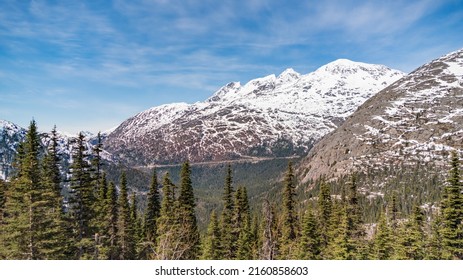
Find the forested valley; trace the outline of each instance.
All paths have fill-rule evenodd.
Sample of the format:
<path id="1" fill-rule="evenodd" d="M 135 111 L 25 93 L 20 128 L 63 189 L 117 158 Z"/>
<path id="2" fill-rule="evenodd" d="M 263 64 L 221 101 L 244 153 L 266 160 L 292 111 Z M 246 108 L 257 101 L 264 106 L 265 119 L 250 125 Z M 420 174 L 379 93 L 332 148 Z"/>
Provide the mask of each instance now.
<path id="1" fill-rule="evenodd" d="M 191 167 L 188 161 L 182 164 L 179 183 L 174 184 L 169 173 L 159 174 L 153 169 L 151 184 L 143 202 L 128 188 L 127 175 L 123 173 L 117 182 L 110 181 L 103 170 L 101 156 L 102 146 L 99 142 L 92 151 L 86 151 L 83 135 L 79 135 L 72 157 L 72 162 L 64 177 L 57 148 L 56 130 L 52 132 L 52 137 L 47 153 L 40 152 L 40 139 L 35 121 L 31 121 L 25 141 L 21 143 L 14 165 L 15 173 L 8 181 L 0 181 L 0 259 L 57 259 L 124 260 L 149 259 L 168 260 L 209 259 L 219 260 L 276 259 L 310 259 L 315 260 L 338 259 L 401 259 L 463 259 L 463 202 L 460 157 L 456 152 L 451 153 L 446 178 L 424 176 L 427 171 L 420 170 L 414 174 L 395 173 L 396 184 L 404 183 L 404 187 L 373 195 L 375 187 L 368 183 L 368 177 L 381 175 L 374 172 L 353 174 L 337 181 L 322 178 L 304 185 L 297 182 L 293 165 L 290 161 L 280 187 L 258 201 L 250 202 L 246 186 L 235 186 L 232 166 L 228 166 L 224 182 L 220 207 L 209 212 L 207 230 L 198 226 L 196 207 L 198 202 L 191 179 Z"/>

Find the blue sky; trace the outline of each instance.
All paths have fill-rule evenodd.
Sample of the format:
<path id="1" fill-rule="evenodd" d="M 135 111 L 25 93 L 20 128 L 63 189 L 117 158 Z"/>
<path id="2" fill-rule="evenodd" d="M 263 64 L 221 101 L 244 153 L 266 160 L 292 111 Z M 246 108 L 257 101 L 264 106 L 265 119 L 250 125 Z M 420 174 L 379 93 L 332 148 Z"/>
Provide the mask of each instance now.
<path id="1" fill-rule="evenodd" d="M 303 74 L 310 72 L 322 65 L 339 58 L 385 65 L 407 72 L 434 58 L 463 47 L 463 2 L 459 0 L 340 1 L 188 0 L 177 1 L 159 0 L 72 1 L 44 0 L 25 1 L 0 0 L 0 117 L 26 127 L 33 117 L 41 130 L 50 130 L 55 123 L 59 130 L 74 133 L 81 130 L 97 131 L 111 128 L 140 111 L 165 103 L 202 101 L 222 86 L 231 81 L 245 81 L 274 73 L 278 74 L 290 67 Z"/>

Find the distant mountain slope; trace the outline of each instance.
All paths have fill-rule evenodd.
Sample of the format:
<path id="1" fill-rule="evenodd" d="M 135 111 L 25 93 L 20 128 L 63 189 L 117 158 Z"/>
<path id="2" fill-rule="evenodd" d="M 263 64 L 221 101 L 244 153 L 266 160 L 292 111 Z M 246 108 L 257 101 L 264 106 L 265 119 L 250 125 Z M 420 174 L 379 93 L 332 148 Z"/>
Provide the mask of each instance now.
<path id="1" fill-rule="evenodd" d="M 300 75 L 290 68 L 277 76 L 273 75 L 249 81 L 245 86 L 235 82 L 227 84 L 206 101 L 193 104 L 180 103 L 163 105 L 149 109 L 125 121 L 107 137 L 104 144 L 107 150 L 116 155 L 127 163 L 137 165 L 146 165 L 164 163 L 177 163 L 188 159 L 193 162 L 213 161 L 259 157 L 280 157 L 306 154 L 317 140 L 338 126 L 366 100 L 380 90 L 403 76 L 401 72 L 379 65 L 373 65 L 341 59 L 326 65 L 307 75 Z"/>
<path id="2" fill-rule="evenodd" d="M 369 168 L 378 168 L 389 165 L 398 166 L 402 164 L 429 163 L 439 166 L 445 166 L 448 161 L 449 151 L 456 149 L 462 151 L 463 147 L 463 49 L 443 56 L 420 67 L 408 75 L 386 88 L 367 101 L 337 129 L 323 138 L 310 152 L 301 165 L 300 174 L 304 181 L 317 178 L 321 175 L 336 176 Z"/>

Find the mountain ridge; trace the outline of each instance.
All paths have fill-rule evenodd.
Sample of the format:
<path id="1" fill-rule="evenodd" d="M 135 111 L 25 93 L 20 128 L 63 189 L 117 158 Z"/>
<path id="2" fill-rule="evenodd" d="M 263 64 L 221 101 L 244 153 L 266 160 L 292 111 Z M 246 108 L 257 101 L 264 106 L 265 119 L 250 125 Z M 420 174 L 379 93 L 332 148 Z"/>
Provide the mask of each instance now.
<path id="1" fill-rule="evenodd" d="M 384 87 L 405 74 L 381 65 L 365 64 L 342 59 L 328 64 L 308 74 L 302 75 L 289 68 L 277 76 L 273 74 L 251 80 L 242 86 L 240 82 L 231 82 L 222 87 L 205 101 L 192 104 L 182 103 L 166 104 L 148 109 L 128 119 L 112 132 L 105 141 L 105 145 L 111 153 L 120 155 L 123 161 L 136 165 L 147 165 L 180 162 L 188 159 L 193 162 L 245 158 L 245 157 L 292 156 L 305 154 L 319 138 L 335 128 L 363 102 Z"/>
<path id="2" fill-rule="evenodd" d="M 463 49 L 444 55 L 421 66 L 406 76 L 392 84 L 368 100 L 338 128 L 319 141 L 309 153 L 301 165 L 300 172 L 303 182 L 323 176 L 337 177 L 350 172 L 362 171 L 368 168 L 380 168 L 381 166 L 407 164 L 430 163 L 440 166 L 446 166 L 450 150 L 463 151 Z"/>

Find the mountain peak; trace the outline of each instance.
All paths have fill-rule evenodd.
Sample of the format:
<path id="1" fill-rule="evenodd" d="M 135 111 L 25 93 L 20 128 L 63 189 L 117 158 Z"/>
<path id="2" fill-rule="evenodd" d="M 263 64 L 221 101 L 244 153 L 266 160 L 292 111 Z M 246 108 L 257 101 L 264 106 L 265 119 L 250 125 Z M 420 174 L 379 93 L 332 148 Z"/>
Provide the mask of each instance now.
<path id="1" fill-rule="evenodd" d="M 292 68 L 288 68 L 280 74 L 277 78 L 277 79 L 279 82 L 280 83 L 284 83 L 293 81 L 298 79 L 302 76 Z"/>

